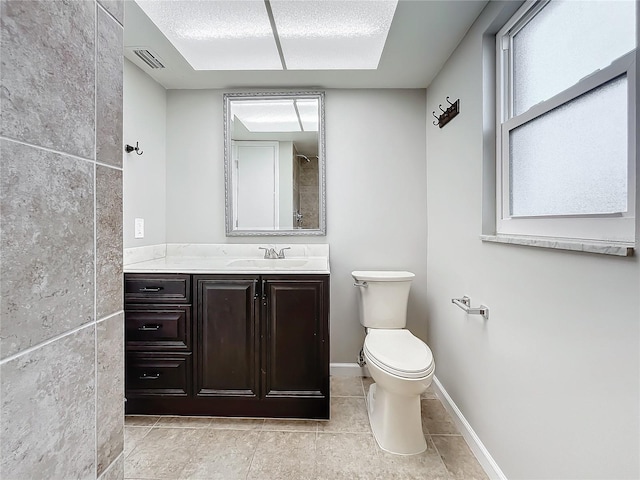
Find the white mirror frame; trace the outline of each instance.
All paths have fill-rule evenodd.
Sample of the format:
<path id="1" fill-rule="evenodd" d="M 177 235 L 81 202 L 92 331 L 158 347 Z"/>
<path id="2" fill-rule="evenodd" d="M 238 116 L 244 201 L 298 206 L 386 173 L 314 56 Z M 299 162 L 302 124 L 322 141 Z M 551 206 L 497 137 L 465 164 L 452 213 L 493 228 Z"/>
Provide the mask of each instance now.
<path id="1" fill-rule="evenodd" d="M 243 93 L 223 93 L 224 137 L 224 165 L 225 187 L 225 220 L 226 236 L 326 236 L 326 180 L 325 133 L 324 91 L 297 91 L 295 92 L 265 92 Z M 231 109 L 231 103 L 234 99 L 257 100 L 263 99 L 273 100 L 291 98 L 312 98 L 318 100 L 319 112 L 318 143 L 319 211 L 319 228 L 313 229 L 265 230 L 239 230 L 235 228 L 234 222 L 233 186 L 231 152 L 232 154 L 231 121 L 230 117 Z"/>

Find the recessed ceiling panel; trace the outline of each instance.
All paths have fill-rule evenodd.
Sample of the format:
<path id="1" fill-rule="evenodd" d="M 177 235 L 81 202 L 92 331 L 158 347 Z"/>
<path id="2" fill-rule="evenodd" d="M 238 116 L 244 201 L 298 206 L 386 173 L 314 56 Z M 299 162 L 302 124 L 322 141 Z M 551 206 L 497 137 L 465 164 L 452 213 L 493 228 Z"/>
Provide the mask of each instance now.
<path id="1" fill-rule="evenodd" d="M 265 101 L 254 102 L 250 101 L 234 101 L 231 110 L 232 117 L 238 118 L 250 132 L 296 132 L 301 131 L 300 124 L 294 108 L 293 100 L 274 100 L 269 102 Z"/>
<path id="2" fill-rule="evenodd" d="M 203 0 L 137 0 L 135 1 L 195 70 L 281 70 L 282 66 L 264 2 L 252 0 L 218 1 Z"/>
<path id="3" fill-rule="evenodd" d="M 397 4 L 397 0 L 310 0 L 306 1 L 288 0 L 270 0 L 271 7 L 287 68 L 293 70 L 377 69 Z"/>

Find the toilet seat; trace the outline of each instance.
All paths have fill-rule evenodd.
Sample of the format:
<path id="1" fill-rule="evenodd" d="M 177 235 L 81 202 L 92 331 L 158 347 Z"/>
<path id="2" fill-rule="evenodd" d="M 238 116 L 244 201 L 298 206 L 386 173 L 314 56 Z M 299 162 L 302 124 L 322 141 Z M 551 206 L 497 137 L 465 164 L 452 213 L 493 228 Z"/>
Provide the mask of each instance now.
<path id="1" fill-rule="evenodd" d="M 432 373 L 434 369 L 433 355 L 428 346 L 406 329 L 371 329 L 365 338 L 364 347 L 364 352 L 372 363 L 381 369 L 393 375 L 404 378 L 411 379 L 423 378 Z"/>

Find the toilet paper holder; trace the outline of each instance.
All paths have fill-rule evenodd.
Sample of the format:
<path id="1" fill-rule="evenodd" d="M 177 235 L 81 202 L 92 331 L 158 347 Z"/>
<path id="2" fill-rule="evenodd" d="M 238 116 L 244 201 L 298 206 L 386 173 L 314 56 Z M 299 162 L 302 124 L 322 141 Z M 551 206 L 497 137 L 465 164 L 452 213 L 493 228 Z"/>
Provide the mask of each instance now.
<path id="1" fill-rule="evenodd" d="M 489 308 L 484 305 L 480 305 L 480 307 L 471 307 L 471 302 L 470 297 L 466 296 L 461 297 L 463 298 L 453 298 L 451 303 L 453 303 L 462 309 L 468 314 L 475 314 L 482 315 L 485 319 L 489 319 Z"/>

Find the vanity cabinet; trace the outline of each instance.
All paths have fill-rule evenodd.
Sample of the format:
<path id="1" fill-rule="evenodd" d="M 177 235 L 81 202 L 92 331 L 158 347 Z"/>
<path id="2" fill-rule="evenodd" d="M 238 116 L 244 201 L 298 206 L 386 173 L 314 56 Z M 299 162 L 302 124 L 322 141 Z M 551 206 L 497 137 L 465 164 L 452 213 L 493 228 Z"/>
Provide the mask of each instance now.
<path id="1" fill-rule="evenodd" d="M 187 275 L 183 296 L 171 304 L 161 304 L 161 293 L 176 295 L 176 278 L 170 274 L 163 275 L 173 288 L 157 282 L 162 279 L 137 274 L 125 274 L 125 312 L 127 331 L 127 413 L 312 418 L 329 418 L 329 275 Z M 159 292 L 147 290 L 163 287 Z"/>

